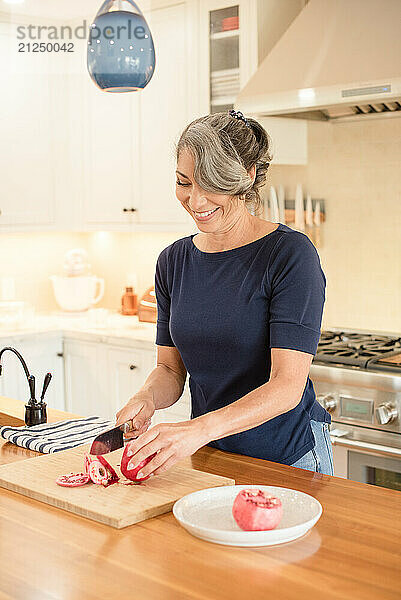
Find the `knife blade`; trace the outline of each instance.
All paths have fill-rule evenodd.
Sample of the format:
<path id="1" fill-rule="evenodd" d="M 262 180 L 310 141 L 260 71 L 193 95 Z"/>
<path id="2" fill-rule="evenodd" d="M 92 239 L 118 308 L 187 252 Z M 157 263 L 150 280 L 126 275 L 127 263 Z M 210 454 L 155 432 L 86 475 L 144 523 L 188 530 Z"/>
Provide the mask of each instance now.
<path id="1" fill-rule="evenodd" d="M 121 425 L 108 430 L 97 436 L 93 441 L 89 452 L 90 454 L 101 455 L 111 452 L 124 446 L 124 434 L 132 430 L 132 420 Z"/>

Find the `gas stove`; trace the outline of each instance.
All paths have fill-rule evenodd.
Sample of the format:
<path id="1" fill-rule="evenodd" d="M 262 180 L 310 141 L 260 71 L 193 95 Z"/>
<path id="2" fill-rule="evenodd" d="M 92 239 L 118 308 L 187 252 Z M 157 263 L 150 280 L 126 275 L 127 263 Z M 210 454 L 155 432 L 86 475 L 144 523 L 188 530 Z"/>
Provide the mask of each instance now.
<path id="1" fill-rule="evenodd" d="M 317 351 L 310 369 L 310 374 L 316 393 L 317 399 L 331 415 L 332 421 L 330 433 L 333 445 L 335 471 L 336 475 L 401 490 L 401 335 L 397 335 L 341 330 L 327 330 L 322 332 Z"/>
<path id="2" fill-rule="evenodd" d="M 317 351 L 311 367 L 311 376 L 319 402 L 331 413 L 333 421 L 350 424 L 361 427 L 397 433 L 401 448 L 401 337 L 396 335 L 386 335 L 364 332 L 335 330 L 322 332 Z"/>
<path id="3" fill-rule="evenodd" d="M 324 364 L 343 365 L 363 369 L 378 371 L 389 371 L 401 374 L 401 337 L 365 333 L 337 331 L 322 331 L 316 355 L 314 359 L 314 364 Z"/>

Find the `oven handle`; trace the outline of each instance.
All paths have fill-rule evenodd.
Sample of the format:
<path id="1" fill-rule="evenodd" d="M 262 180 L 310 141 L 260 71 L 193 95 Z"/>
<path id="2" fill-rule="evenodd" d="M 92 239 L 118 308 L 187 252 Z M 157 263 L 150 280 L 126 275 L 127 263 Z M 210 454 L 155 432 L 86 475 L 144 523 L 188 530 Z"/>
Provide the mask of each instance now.
<path id="1" fill-rule="evenodd" d="M 388 457 L 392 457 L 401 458 L 401 449 L 377 444 L 349 439 L 344 436 L 340 437 L 332 435 L 330 435 L 333 446 L 334 445 L 346 447 L 352 449 L 359 449 L 371 453 Z"/>

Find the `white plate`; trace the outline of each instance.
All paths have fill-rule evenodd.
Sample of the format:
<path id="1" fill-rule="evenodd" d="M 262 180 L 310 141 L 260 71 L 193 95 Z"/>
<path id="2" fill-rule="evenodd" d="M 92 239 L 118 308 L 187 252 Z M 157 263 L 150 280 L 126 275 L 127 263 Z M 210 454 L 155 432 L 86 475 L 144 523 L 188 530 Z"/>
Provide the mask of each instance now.
<path id="1" fill-rule="evenodd" d="M 190 533 L 204 540 L 224 545 L 243 546 L 267 546 L 292 541 L 302 536 L 313 527 L 322 514 L 322 506 L 316 499 L 305 493 L 288 488 L 260 485 L 235 485 L 210 488 L 186 495 L 175 503 L 173 507 L 173 514 L 182 526 Z M 242 489 L 260 489 L 279 498 L 283 506 L 283 517 L 276 529 L 267 531 L 244 531 L 239 528 L 232 515 L 232 506 L 235 498 Z"/>

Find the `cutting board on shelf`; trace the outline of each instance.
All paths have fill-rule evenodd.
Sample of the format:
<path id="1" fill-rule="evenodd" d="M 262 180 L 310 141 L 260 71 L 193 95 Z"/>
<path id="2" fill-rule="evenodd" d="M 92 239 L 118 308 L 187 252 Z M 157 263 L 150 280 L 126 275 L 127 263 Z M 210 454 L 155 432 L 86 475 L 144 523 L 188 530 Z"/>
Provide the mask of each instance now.
<path id="1" fill-rule="evenodd" d="M 87 445 L 73 449 L 36 457 L 0 466 L 0 486 L 28 497 L 87 518 L 119 529 L 170 511 L 175 501 L 189 493 L 211 487 L 236 484 L 234 480 L 224 477 L 196 470 L 184 465 L 177 465 L 165 473 L 151 478 L 140 485 L 126 485 L 118 483 L 105 487 L 91 483 L 77 488 L 61 487 L 55 483 L 58 476 L 72 472 L 82 472 L 84 467 L 84 455 L 91 447 Z M 120 476 L 119 469 L 123 448 L 107 454 L 107 459 Z"/>

